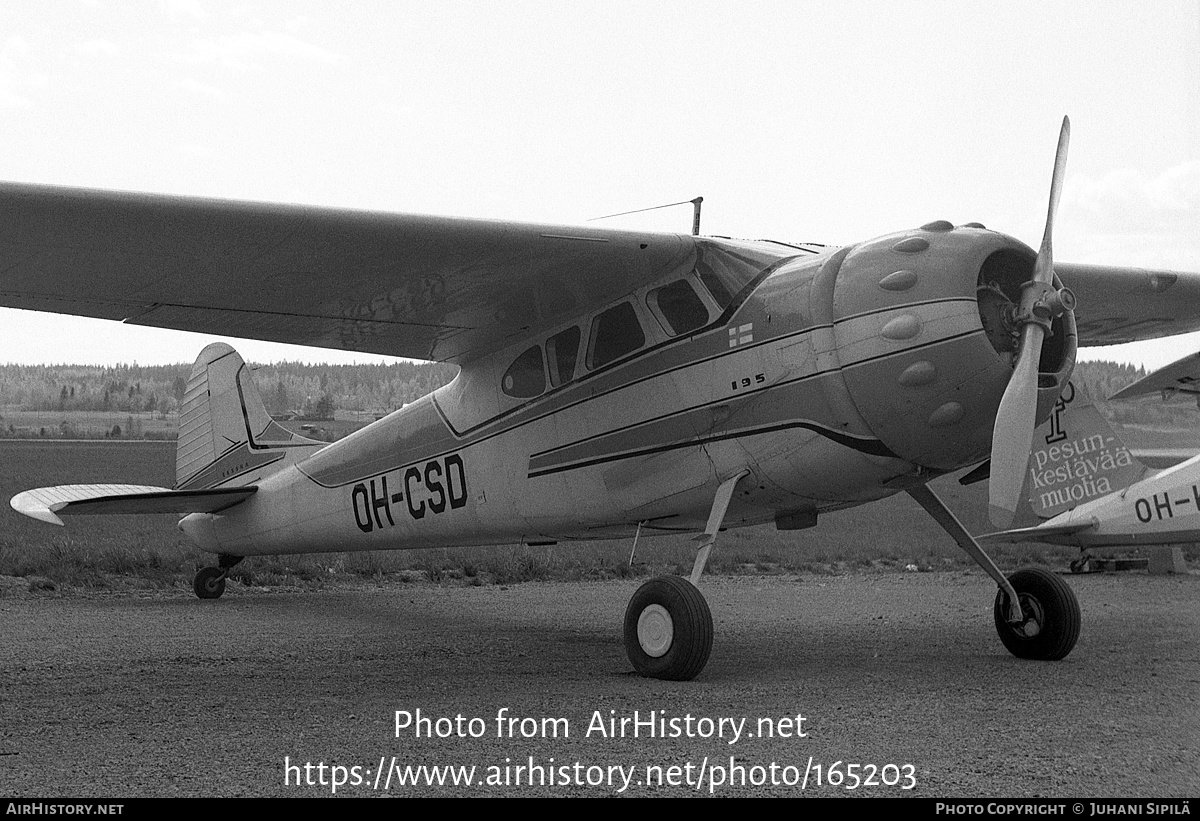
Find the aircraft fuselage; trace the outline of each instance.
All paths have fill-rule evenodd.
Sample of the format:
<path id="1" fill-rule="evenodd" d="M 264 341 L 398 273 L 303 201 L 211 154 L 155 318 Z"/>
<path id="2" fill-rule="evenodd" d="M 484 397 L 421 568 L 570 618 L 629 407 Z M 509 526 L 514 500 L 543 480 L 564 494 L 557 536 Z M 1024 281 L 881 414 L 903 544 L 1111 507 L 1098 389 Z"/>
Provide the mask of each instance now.
<path id="1" fill-rule="evenodd" d="M 981 462 L 988 455 L 996 409 L 1012 371 L 1012 341 L 1000 318 L 1000 303 L 1013 298 L 1032 267 L 1034 251 L 1010 237 L 980 228 L 937 224 L 836 250 L 703 239 L 696 254 L 611 306 L 565 320 L 552 331 L 468 362 L 452 384 L 277 472 L 230 477 L 229 484 L 258 484 L 256 496 L 223 514 L 193 514 L 182 526 L 205 550 L 236 555 L 389 549 L 603 537 L 629 533 L 641 522 L 644 533 L 702 529 L 718 484 L 745 469 L 724 522 L 736 527 L 773 521 L 783 529 L 812 525 L 819 513 L 883 498 L 935 474 Z M 1047 414 L 1073 364 L 1076 332 L 1070 314 L 1057 321 L 1041 366 L 1040 416 Z M 603 322 L 636 319 L 615 342 L 605 339 Z M 666 299 L 684 290 L 692 327 L 678 328 L 682 312 Z M 641 333 L 641 343 L 607 361 L 611 347 Z M 563 355 L 564 338 L 578 347 Z"/>

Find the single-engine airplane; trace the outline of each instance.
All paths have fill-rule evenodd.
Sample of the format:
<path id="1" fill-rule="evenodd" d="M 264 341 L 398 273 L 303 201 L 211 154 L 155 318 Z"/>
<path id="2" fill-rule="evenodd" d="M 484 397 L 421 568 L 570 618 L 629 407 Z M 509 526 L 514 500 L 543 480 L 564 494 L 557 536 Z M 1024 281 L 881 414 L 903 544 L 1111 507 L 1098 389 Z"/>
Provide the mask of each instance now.
<path id="1" fill-rule="evenodd" d="M 1065 167 L 1069 122 L 1063 120 L 1041 250 L 978 224 L 939 221 L 846 247 L 336 210 L 6 184 L 0 187 L 0 304 L 161 327 L 450 362 L 461 368 L 454 382 L 331 445 L 296 438 L 271 422 L 238 355 L 221 343 L 204 349 L 191 375 L 181 413 L 176 487 L 69 486 L 25 492 L 12 500 L 16 509 L 52 521 L 71 513 L 179 512 L 184 533 L 218 559 L 194 579 L 199 597 L 220 597 L 228 570 L 248 555 L 587 539 L 637 534 L 696 532 L 699 547 L 690 579 L 660 576 L 641 585 L 626 609 L 623 640 L 632 665 L 644 676 L 693 679 L 709 659 L 713 635 L 712 616 L 697 584 L 721 528 L 772 523 L 784 530 L 812 527 L 820 514 L 907 491 L 996 579 L 995 621 L 1003 644 L 1020 658 L 1059 659 L 1070 653 L 1080 631 L 1080 609 L 1068 584 L 1049 572 L 1024 569 L 1007 578 L 929 488 L 931 478 L 991 459 L 990 497 L 995 522 L 1008 527 L 1020 496 L 1033 429 L 1047 415 L 1071 373 L 1078 344 L 1110 344 L 1200 329 L 1200 275 L 1052 262 L 1051 234 Z"/>
<path id="2" fill-rule="evenodd" d="M 1035 513 L 1047 519 L 1035 526 L 1007 530 L 978 536 L 980 542 L 1038 542 L 1076 546 L 1083 551 L 1097 547 L 1182 544 L 1200 541 L 1200 455 L 1191 450 L 1190 457 L 1159 472 L 1152 471 L 1125 444 L 1092 405 L 1081 398 L 1070 383 L 1043 429 L 1045 446 L 1038 443 L 1030 458 L 1030 501 Z M 1112 399 L 1125 399 L 1157 392 L 1197 394 L 1194 384 L 1200 379 L 1200 357 L 1192 354 L 1152 373 L 1113 395 Z M 1151 451 L 1149 456 L 1178 460 L 1180 452 Z M 1071 566 L 1078 570 L 1086 561 L 1086 556 Z"/>

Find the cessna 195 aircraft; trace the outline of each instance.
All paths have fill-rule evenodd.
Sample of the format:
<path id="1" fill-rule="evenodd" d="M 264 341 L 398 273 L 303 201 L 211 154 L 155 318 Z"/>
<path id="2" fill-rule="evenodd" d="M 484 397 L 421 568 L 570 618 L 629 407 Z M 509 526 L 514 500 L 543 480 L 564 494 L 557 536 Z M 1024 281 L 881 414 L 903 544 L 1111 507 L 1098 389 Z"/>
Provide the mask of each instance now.
<path id="1" fill-rule="evenodd" d="M 218 561 L 195 577 L 199 597 L 219 597 L 229 569 L 248 555 L 566 540 L 654 533 L 696 532 L 698 551 L 691 578 L 653 578 L 634 593 L 624 617 L 624 641 L 632 665 L 645 676 L 688 680 L 702 671 L 712 647 L 712 617 L 697 584 L 720 529 L 768 523 L 785 530 L 813 527 L 821 514 L 908 491 L 996 581 L 995 621 L 1004 646 L 1020 658 L 1059 659 L 1070 653 L 1080 630 L 1080 610 L 1070 587 L 1052 573 L 1025 569 L 1006 578 L 926 484 L 934 477 L 991 459 L 991 505 L 997 525 L 1008 526 L 1020 495 L 1034 428 L 1048 414 L 1072 371 L 1077 344 L 1110 344 L 1200 329 L 1200 276 L 1100 266 L 1052 264 L 1051 229 L 1064 173 L 1069 124 L 1063 120 L 1041 250 L 978 224 L 938 221 L 846 247 L 349 211 L 6 184 L 0 187 L 0 304 L 163 327 L 455 363 L 461 371 L 451 384 L 336 443 L 325 445 L 292 436 L 269 420 L 240 357 L 223 343 L 206 347 L 191 375 L 181 413 L 176 487 L 70 486 L 29 491 L 12 500 L 17 510 L 51 521 L 72 513 L 184 512 L 180 529 Z"/>

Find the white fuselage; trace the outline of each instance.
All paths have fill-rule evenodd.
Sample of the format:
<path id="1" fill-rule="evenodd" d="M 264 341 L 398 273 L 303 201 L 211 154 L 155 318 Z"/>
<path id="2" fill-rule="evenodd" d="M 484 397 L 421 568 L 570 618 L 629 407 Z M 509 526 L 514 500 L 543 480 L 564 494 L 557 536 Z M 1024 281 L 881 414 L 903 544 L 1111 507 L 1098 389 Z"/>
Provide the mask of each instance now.
<path id="1" fill-rule="evenodd" d="M 1049 528 L 1076 523 L 1092 525 L 1072 534 L 1047 536 L 1046 541 L 1087 547 L 1091 546 L 1188 543 L 1200 540 L 1200 455 L 1133 484 L 1126 488 L 1080 505 L 1043 523 L 1042 527 Z M 1037 527 L 1030 530 L 1030 538 L 1036 537 Z"/>
<path id="2" fill-rule="evenodd" d="M 1005 254 L 1031 261 L 1032 252 L 1009 238 L 982 229 L 941 229 L 895 235 L 834 252 L 760 251 L 740 293 L 732 285 L 727 305 L 704 294 L 709 317 L 701 327 L 675 334 L 650 308 L 663 284 L 698 275 L 671 271 L 628 297 L 646 341 L 634 351 L 600 367 L 591 367 L 598 318 L 582 315 L 561 327 L 582 329 L 575 366 L 535 397 L 517 398 L 506 392 L 515 363 L 532 343 L 528 339 L 466 364 L 453 384 L 271 475 L 239 478 L 259 487 L 253 498 L 221 514 L 195 514 L 184 527 L 204 549 L 233 555 L 388 549 L 602 537 L 632 532 L 694 531 L 702 527 L 720 482 L 744 470 L 724 523 L 730 527 L 774 521 L 782 528 L 809 526 L 819 513 L 883 498 L 931 475 L 978 462 L 987 455 L 995 409 L 1012 368 L 982 325 L 976 290 L 980 267 Z"/>

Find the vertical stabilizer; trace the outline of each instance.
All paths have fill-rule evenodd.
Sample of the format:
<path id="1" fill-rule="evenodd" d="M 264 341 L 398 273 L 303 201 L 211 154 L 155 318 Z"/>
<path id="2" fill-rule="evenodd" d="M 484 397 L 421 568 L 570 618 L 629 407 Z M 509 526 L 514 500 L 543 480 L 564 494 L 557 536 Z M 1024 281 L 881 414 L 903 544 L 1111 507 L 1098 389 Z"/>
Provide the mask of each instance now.
<path id="1" fill-rule="evenodd" d="M 238 353 L 226 343 L 213 343 L 203 349 L 191 371 L 180 413 L 176 485 L 177 489 L 197 489 L 223 486 L 234 487 L 252 483 L 313 452 L 326 444 L 295 435 L 273 421 L 265 408 L 248 368 Z"/>
<path id="2" fill-rule="evenodd" d="M 1070 381 L 1047 421 L 1036 430 L 1030 457 L 1030 504 L 1039 518 L 1050 518 L 1088 501 L 1125 488 L 1147 475 L 1149 469 L 1134 457 L 1124 442 L 1095 407 L 1082 385 Z"/>

